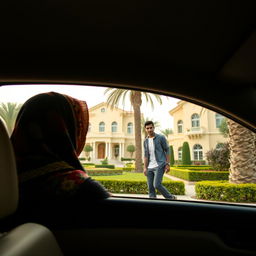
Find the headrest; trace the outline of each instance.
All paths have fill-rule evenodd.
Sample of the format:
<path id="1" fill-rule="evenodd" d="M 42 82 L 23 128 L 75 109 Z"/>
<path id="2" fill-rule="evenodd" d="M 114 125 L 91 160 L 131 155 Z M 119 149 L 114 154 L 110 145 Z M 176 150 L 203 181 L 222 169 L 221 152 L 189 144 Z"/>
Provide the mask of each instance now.
<path id="1" fill-rule="evenodd" d="M 16 210 L 18 203 L 18 180 L 17 176 L 16 165 L 13 148 L 7 132 L 5 126 L 0 118 L 0 218 L 6 217 L 11 214 Z"/>

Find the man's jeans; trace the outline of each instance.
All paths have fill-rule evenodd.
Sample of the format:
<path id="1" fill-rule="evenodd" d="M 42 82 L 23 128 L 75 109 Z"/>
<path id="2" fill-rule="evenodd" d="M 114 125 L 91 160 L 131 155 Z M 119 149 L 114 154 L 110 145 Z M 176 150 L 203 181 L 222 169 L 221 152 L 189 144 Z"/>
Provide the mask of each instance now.
<path id="1" fill-rule="evenodd" d="M 173 196 L 162 184 L 163 174 L 164 176 L 165 170 L 165 165 L 162 166 L 154 168 L 148 168 L 147 171 L 147 180 L 149 192 L 149 197 L 152 198 L 156 198 L 156 188 L 166 199 L 170 199 L 174 197 Z"/>

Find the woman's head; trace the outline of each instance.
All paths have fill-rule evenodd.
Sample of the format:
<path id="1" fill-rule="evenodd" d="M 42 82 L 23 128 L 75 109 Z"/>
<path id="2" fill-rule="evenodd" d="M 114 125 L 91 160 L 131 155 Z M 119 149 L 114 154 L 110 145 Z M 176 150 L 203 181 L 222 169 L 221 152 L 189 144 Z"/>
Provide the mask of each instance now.
<path id="1" fill-rule="evenodd" d="M 18 170 L 34 168 L 44 164 L 59 161 L 64 161 L 75 168 L 81 168 L 81 164 L 77 158 L 83 149 L 87 133 L 89 120 L 88 109 L 86 103 L 65 95 L 54 92 L 49 92 L 36 95 L 26 101 L 19 112 L 11 139 L 17 159 Z"/>

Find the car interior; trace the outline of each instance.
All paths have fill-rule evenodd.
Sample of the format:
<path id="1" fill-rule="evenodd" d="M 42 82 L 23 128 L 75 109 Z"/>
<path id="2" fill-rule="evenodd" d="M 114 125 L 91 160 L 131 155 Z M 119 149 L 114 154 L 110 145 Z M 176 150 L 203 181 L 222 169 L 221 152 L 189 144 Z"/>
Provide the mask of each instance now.
<path id="1" fill-rule="evenodd" d="M 191 102 L 215 111 L 241 124 L 255 133 L 256 129 L 255 113 L 256 109 L 256 29 L 256 2 L 248 0 L 196 1 L 187 0 L 163 2 L 159 1 L 106 1 L 56 0 L 41 2 L 28 0 L 1 3 L 0 86 L 7 86 L 28 84 L 34 87 L 40 84 L 48 84 L 109 87 L 145 91 L 173 97 Z M 101 253 L 115 255 L 152 255 L 166 253 L 177 255 L 184 255 L 189 253 L 201 255 L 256 255 L 256 247 L 253 234 L 256 228 L 256 206 L 208 202 L 179 200 L 175 201 L 155 200 L 114 196 L 101 202 L 86 204 L 76 204 L 68 209 L 60 209 L 54 212 L 50 209 L 37 209 L 26 216 L 21 217 L 17 211 L 18 199 L 18 182 L 13 152 L 8 136 L 2 123 L 0 123 L 0 219 L 0 255 L 93 255 Z"/>

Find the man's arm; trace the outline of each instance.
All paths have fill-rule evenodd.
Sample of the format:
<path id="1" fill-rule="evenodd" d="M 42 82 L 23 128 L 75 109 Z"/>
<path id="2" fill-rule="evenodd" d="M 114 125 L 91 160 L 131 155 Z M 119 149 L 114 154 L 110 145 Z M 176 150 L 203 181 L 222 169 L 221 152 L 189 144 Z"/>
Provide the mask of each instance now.
<path id="1" fill-rule="evenodd" d="M 146 177 L 147 174 L 147 170 L 148 162 L 148 158 L 146 157 L 144 157 L 144 171 L 143 172 Z"/>

